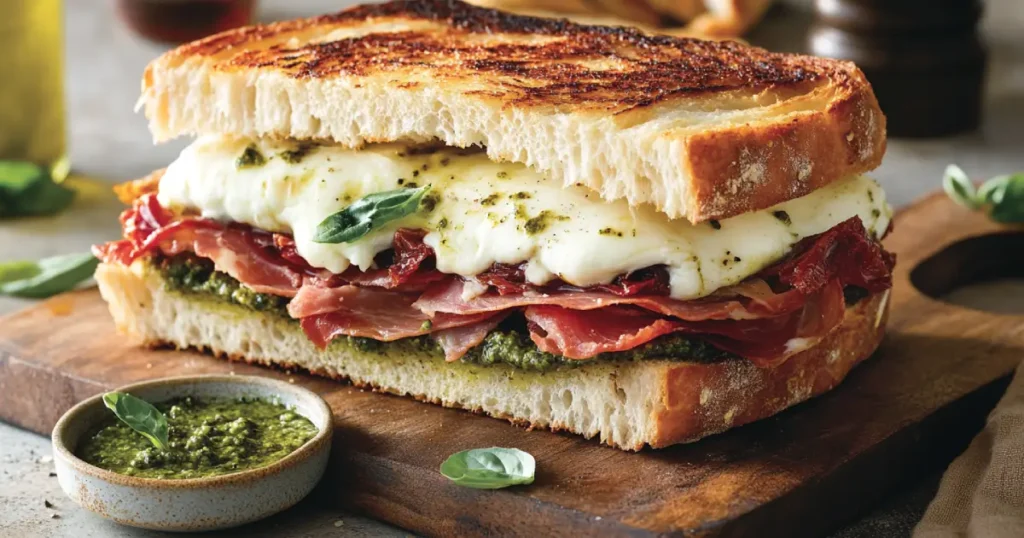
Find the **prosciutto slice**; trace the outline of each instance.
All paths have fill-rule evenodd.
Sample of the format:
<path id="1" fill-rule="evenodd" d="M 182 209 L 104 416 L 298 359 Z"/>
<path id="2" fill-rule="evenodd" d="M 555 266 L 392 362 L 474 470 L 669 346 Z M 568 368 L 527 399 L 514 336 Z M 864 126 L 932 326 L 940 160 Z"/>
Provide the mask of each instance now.
<path id="1" fill-rule="evenodd" d="M 529 306 L 551 305 L 578 311 L 601 309 L 616 305 L 631 305 L 640 307 L 655 313 L 690 321 L 721 319 L 753 319 L 784 314 L 795 311 L 802 307 L 806 299 L 799 291 L 793 291 L 776 294 L 763 282 L 763 287 L 751 284 L 726 299 L 719 296 L 687 301 L 681 301 L 658 295 L 623 296 L 601 291 L 555 292 L 551 293 L 535 292 L 503 295 L 493 292 L 483 294 L 467 300 L 463 298 L 465 288 L 468 284 L 460 279 L 452 278 L 441 284 L 431 287 L 416 301 L 415 306 L 427 313 L 476 314 Z M 743 294 L 753 295 L 754 299 L 744 300 L 737 298 Z M 722 291 L 722 297 L 730 292 Z"/>
<path id="2" fill-rule="evenodd" d="M 351 307 L 345 306 L 331 312 L 301 318 L 300 323 L 305 333 L 316 346 L 322 349 L 326 348 L 330 341 L 339 336 L 352 336 L 369 338 L 380 341 L 390 341 L 427 334 L 445 329 L 470 325 L 496 316 L 490 313 L 481 315 L 461 316 L 442 314 L 429 318 L 421 312 L 408 306 L 411 302 L 403 306 L 385 301 L 371 306 L 365 303 Z"/>
<path id="3" fill-rule="evenodd" d="M 483 321 L 469 325 L 437 331 L 431 335 L 444 350 L 446 361 L 453 362 L 465 355 L 469 350 L 483 342 L 486 336 L 504 319 L 505 315 L 497 315 Z"/>
<path id="4" fill-rule="evenodd" d="M 842 287 L 837 278 L 828 283 L 798 311 L 775 317 L 752 320 L 706 320 L 698 322 L 662 317 L 633 307 L 618 305 L 582 312 L 549 305 L 527 307 L 524 314 L 530 323 L 531 338 L 540 350 L 574 359 L 589 359 L 600 353 L 630 350 L 663 335 L 675 332 L 698 334 L 719 348 L 747 358 L 762 367 L 776 366 L 790 356 L 816 343 L 842 322 L 845 308 Z"/>
<path id="5" fill-rule="evenodd" d="M 644 344 L 658 337 L 678 330 L 683 325 L 681 321 L 664 319 L 641 310 L 619 305 L 611 306 L 597 310 L 575 311 L 557 306 L 529 306 L 524 313 L 530 324 L 530 336 L 534 343 L 543 351 L 573 359 L 589 359 L 600 353 L 628 350 Z"/>

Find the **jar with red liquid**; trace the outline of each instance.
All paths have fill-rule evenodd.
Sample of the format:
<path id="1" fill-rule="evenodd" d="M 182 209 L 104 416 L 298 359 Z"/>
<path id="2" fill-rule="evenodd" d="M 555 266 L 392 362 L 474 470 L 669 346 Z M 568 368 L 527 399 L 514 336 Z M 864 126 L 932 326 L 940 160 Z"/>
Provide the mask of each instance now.
<path id="1" fill-rule="evenodd" d="M 187 42 L 226 30 L 250 24 L 253 19 L 256 1 L 252 0 L 117 0 L 119 14 L 133 30 L 148 39 L 170 43 L 178 43 Z"/>

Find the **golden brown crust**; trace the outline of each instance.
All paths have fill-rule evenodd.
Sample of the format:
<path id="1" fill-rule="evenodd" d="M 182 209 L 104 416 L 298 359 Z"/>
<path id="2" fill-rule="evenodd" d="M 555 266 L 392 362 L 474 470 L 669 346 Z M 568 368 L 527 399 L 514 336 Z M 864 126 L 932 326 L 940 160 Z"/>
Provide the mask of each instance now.
<path id="1" fill-rule="evenodd" d="M 231 71 L 249 68 L 271 69 L 297 79 L 391 73 L 397 75 L 428 72 L 446 79 L 473 79 L 487 82 L 487 89 L 468 92 L 492 96 L 517 107 L 553 106 L 620 114 L 639 107 L 737 90 L 751 91 L 759 89 L 859 83 L 856 68 L 850 63 L 770 52 L 730 41 L 721 42 L 650 35 L 632 28 L 578 25 L 566 20 L 522 16 L 473 6 L 454 0 L 399 1 L 360 6 L 335 14 L 231 30 L 178 48 L 161 58 L 164 64 L 201 56 L 216 59 L 215 70 Z M 334 39 L 301 39 L 312 33 L 319 38 L 341 29 L 380 24 L 382 30 Z M 144 90 L 152 85 L 151 63 L 144 81 Z M 288 39 L 300 38 L 297 46 L 288 45 Z"/>
<path id="2" fill-rule="evenodd" d="M 858 72 L 837 87 L 839 95 L 829 106 L 826 114 L 806 114 L 787 123 L 754 127 L 747 125 L 728 130 L 699 133 L 686 139 L 689 171 L 693 179 L 694 203 L 688 210 L 693 222 L 726 218 L 749 211 L 760 210 L 810 193 L 842 177 L 873 169 L 880 165 L 885 151 L 885 117 L 881 114 L 877 100 L 862 73 Z"/>

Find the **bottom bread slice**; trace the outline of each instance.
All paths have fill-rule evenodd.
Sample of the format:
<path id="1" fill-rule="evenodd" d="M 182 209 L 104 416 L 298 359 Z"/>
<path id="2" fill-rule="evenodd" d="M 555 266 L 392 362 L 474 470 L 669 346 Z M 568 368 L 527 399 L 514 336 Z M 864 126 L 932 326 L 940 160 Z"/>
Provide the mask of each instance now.
<path id="1" fill-rule="evenodd" d="M 503 418 L 520 425 L 573 432 L 622 449 L 636 450 L 693 441 L 773 414 L 835 387 L 857 363 L 874 352 L 884 333 L 888 292 L 872 295 L 847 308 L 843 323 L 817 344 L 797 354 L 776 368 L 762 369 L 740 359 L 711 362 L 688 362 L 680 360 L 596 361 L 578 367 L 537 372 L 502 364 L 445 363 L 443 356 L 432 352 L 389 351 L 387 346 L 367 350 L 351 344 L 332 345 L 321 351 L 309 341 L 295 321 L 198 295 L 175 292 L 166 288 L 160 274 L 139 260 L 129 267 L 101 263 L 95 277 L 119 330 L 140 337 L 145 345 L 203 349 L 235 360 L 307 370 L 315 374 L 347 379 L 356 385 Z"/>

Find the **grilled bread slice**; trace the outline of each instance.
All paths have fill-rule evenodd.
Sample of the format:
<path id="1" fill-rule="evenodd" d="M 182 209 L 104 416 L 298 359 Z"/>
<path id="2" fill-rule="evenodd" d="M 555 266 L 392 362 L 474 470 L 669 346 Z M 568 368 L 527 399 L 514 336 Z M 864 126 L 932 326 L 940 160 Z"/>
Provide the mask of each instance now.
<path id="1" fill-rule="evenodd" d="M 169 290 L 158 273 L 140 259 L 131 266 L 100 264 L 95 277 L 119 330 L 142 340 L 147 345 L 202 349 L 230 359 L 289 368 L 300 368 L 320 375 L 351 380 L 354 384 L 448 406 L 476 411 L 526 426 L 569 431 L 622 449 L 639 450 L 645 446 L 662 447 L 694 440 L 775 414 L 836 386 L 850 370 L 874 351 L 883 336 L 888 292 L 872 295 L 847 308 L 843 323 L 813 347 L 794 355 L 777 368 L 759 368 L 742 359 L 713 362 L 690 362 L 674 356 L 672 360 L 598 361 L 575 368 L 541 372 L 522 370 L 502 364 L 478 365 L 460 362 L 446 363 L 442 354 L 377 351 L 335 345 L 322 352 L 314 346 L 293 320 L 190 294 L 186 295 Z"/>
<path id="2" fill-rule="evenodd" d="M 796 55 L 777 54 L 735 43 L 652 36 L 635 29 L 578 25 L 567 21 L 518 16 L 448 0 L 399 1 L 363 6 L 331 15 L 232 30 L 172 50 L 151 63 L 145 72 L 141 101 L 157 141 L 188 134 L 216 133 L 235 136 L 323 139 L 354 147 L 370 142 L 439 140 L 453 146 L 483 145 L 492 159 L 525 163 L 559 183 L 585 185 L 609 200 L 624 198 L 633 205 L 651 204 L 673 218 L 686 218 L 695 223 L 761 209 L 804 195 L 834 180 L 877 167 L 885 147 L 885 122 L 869 84 L 854 64 Z"/>

